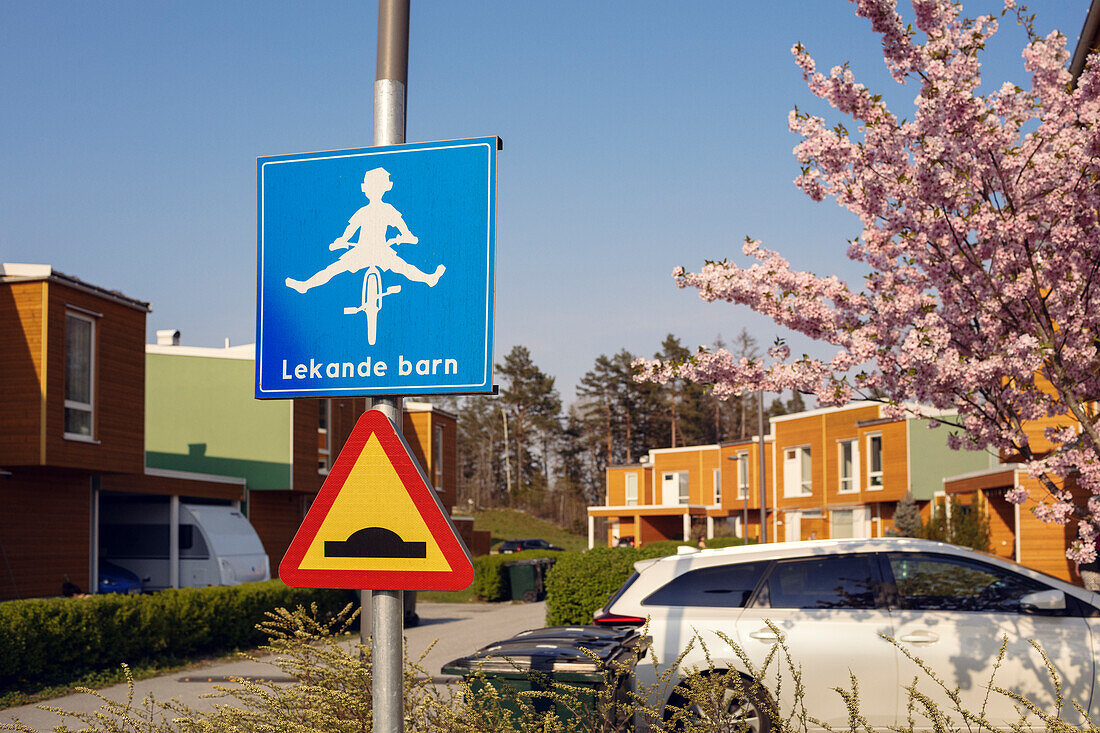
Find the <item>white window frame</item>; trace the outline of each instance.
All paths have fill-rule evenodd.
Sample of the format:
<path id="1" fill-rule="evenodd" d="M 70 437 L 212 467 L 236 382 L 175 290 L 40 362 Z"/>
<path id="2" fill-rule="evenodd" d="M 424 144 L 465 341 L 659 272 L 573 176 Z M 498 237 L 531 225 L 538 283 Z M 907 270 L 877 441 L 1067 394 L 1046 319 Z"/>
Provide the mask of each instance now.
<path id="1" fill-rule="evenodd" d="M 688 471 L 664 471 L 662 475 L 661 498 L 662 504 L 675 506 L 688 504 L 690 500 L 690 480 Z M 671 484 L 675 483 L 675 493 L 669 490 Z"/>
<path id="2" fill-rule="evenodd" d="M 875 433 L 871 433 L 866 436 L 868 469 L 867 482 L 867 490 L 883 490 L 883 448 L 882 435 L 879 431 Z M 876 441 L 878 446 L 878 471 L 874 470 L 872 462 L 876 453 L 872 448 Z"/>
<path id="3" fill-rule="evenodd" d="M 784 488 L 783 493 L 785 498 L 812 496 L 812 479 L 813 469 L 811 448 L 808 444 L 800 446 L 789 446 L 784 448 Z M 798 466 L 798 482 L 788 481 L 786 468 L 790 460 L 797 460 Z M 809 471 L 807 476 L 807 458 L 809 466 Z M 791 453 L 795 454 L 792 458 Z"/>
<path id="4" fill-rule="evenodd" d="M 713 506 L 721 506 L 722 501 L 721 480 L 721 468 L 714 468 L 712 476 L 713 486 Z"/>
<path id="5" fill-rule="evenodd" d="M 631 472 L 624 475 L 624 501 L 626 506 L 638 506 L 638 477 L 637 473 Z"/>
<path id="6" fill-rule="evenodd" d="M 325 447 L 321 449 L 319 440 L 318 449 L 318 473 L 322 475 L 327 475 L 332 465 L 332 400 L 327 398 L 323 398 L 319 400 L 319 410 L 318 415 L 320 419 L 322 409 L 325 414 L 325 427 L 321 428 L 319 419 L 318 432 L 319 436 L 323 434 L 325 439 Z"/>
<path id="7" fill-rule="evenodd" d="M 96 319 L 85 314 L 66 309 L 65 314 L 66 319 L 65 360 L 66 381 L 64 407 L 66 411 L 70 410 L 87 412 L 89 416 L 89 434 L 71 433 L 66 430 L 63 434 L 65 439 L 96 443 L 96 396 L 97 374 L 96 364 L 97 358 L 97 324 Z M 82 402 L 68 398 L 68 374 L 69 354 L 67 333 L 70 318 L 88 323 L 89 329 L 89 345 L 88 349 L 89 371 L 88 402 Z M 63 426 L 68 421 L 63 417 Z"/>
<path id="8" fill-rule="evenodd" d="M 750 487 L 749 466 L 749 456 L 748 452 L 738 452 L 736 462 L 738 471 L 737 476 L 738 485 L 737 492 L 737 499 L 742 501 L 748 499 Z"/>
<path id="9" fill-rule="evenodd" d="M 860 459 L 859 442 L 857 438 L 837 440 L 838 460 L 838 494 L 856 493 L 860 492 Z M 851 453 L 850 464 L 852 472 L 850 476 L 845 476 L 844 471 L 845 464 L 844 457 L 845 446 L 850 446 Z"/>

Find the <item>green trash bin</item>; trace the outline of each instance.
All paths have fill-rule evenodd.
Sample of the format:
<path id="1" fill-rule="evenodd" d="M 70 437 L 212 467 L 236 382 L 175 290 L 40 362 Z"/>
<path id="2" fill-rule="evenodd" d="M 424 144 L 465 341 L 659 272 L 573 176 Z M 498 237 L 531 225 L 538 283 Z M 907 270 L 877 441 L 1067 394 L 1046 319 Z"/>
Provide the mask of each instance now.
<path id="1" fill-rule="evenodd" d="M 510 598 L 514 601 L 535 602 L 545 599 L 545 577 L 554 560 L 550 558 L 536 558 L 532 559 L 516 560 L 504 564 L 507 569 L 509 585 L 511 590 Z"/>
<path id="2" fill-rule="evenodd" d="M 486 646 L 469 656 L 454 660 L 442 668 L 443 674 L 460 676 L 466 680 L 470 694 L 479 695 L 486 686 L 494 688 L 504 707 L 518 717 L 524 704 L 538 713 L 553 711 L 564 724 L 579 718 L 603 720 L 606 730 L 620 730 L 630 717 L 634 666 L 645 654 L 650 642 L 649 637 L 642 637 L 635 628 L 609 629 L 605 627 L 554 627 L 523 632 L 515 637 Z M 545 696 L 519 696 L 525 692 L 553 692 L 573 698 L 573 702 L 566 704 Z"/>

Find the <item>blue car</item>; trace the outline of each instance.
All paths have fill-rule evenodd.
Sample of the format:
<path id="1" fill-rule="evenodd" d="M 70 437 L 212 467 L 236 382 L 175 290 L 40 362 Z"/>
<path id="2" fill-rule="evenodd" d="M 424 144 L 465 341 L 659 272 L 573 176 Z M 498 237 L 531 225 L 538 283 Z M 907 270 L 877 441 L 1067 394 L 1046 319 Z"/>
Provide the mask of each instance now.
<path id="1" fill-rule="evenodd" d="M 98 593 L 103 594 L 109 593 L 140 594 L 143 590 L 143 584 L 140 578 L 132 572 L 111 562 L 101 560 L 99 564 Z"/>

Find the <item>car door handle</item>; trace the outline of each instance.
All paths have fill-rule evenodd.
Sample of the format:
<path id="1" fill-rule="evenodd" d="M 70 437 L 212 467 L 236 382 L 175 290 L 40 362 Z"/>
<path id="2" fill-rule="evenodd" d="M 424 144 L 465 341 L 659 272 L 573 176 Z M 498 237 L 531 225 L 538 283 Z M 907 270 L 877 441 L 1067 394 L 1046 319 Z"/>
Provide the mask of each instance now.
<path id="1" fill-rule="evenodd" d="M 782 634 L 778 634 L 770 628 L 765 627 L 765 628 L 752 632 L 748 636 L 754 639 L 767 642 L 777 642 L 783 639 Z"/>
<path id="2" fill-rule="evenodd" d="M 937 642 L 940 638 L 938 634 L 925 630 L 917 630 L 901 636 L 899 641 L 915 644 L 931 644 Z"/>

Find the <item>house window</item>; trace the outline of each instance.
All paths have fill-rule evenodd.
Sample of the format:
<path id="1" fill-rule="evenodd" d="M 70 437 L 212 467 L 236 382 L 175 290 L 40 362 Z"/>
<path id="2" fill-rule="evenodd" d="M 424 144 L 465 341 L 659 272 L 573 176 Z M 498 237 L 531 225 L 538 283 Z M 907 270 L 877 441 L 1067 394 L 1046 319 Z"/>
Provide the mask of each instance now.
<path id="1" fill-rule="evenodd" d="M 638 504 L 638 477 L 636 473 L 630 473 L 625 475 L 625 505 L 630 506 L 634 506 Z"/>
<path id="2" fill-rule="evenodd" d="M 812 468 L 811 449 L 807 446 L 791 448 L 785 449 L 784 468 L 784 497 L 808 496 L 812 494 Z"/>
<path id="3" fill-rule="evenodd" d="M 81 439 L 90 439 L 94 438 L 95 330 L 95 322 L 91 317 L 66 312 L 65 349 L 65 379 L 64 428 L 65 436 Z"/>
<path id="4" fill-rule="evenodd" d="M 720 469 L 713 469 L 713 504 L 717 506 L 721 505 L 721 474 Z"/>
<path id="5" fill-rule="evenodd" d="M 749 457 L 747 452 L 742 452 L 737 455 L 737 472 L 738 490 L 737 499 L 742 500 L 747 499 L 749 494 L 749 464 L 748 459 Z"/>
<path id="6" fill-rule="evenodd" d="M 858 444 L 856 440 L 847 440 L 838 442 L 839 462 L 839 493 L 846 493 L 858 492 L 859 488 L 858 471 L 859 462 L 858 455 Z"/>
<path id="7" fill-rule="evenodd" d="M 689 503 L 689 474 L 686 470 L 677 472 L 667 472 L 662 475 L 662 492 L 664 504 L 676 504 L 685 505 Z"/>
<path id="8" fill-rule="evenodd" d="M 443 425 L 435 425 L 433 432 L 432 459 L 435 487 L 436 491 L 443 491 L 443 486 L 444 461 L 443 459 Z"/>
<path id="9" fill-rule="evenodd" d="M 882 456 L 882 438 L 881 433 L 867 436 L 868 452 L 868 482 L 869 488 L 880 488 L 883 483 Z"/>
<path id="10" fill-rule="evenodd" d="M 317 401 L 319 406 L 318 419 L 318 471 L 323 474 L 328 472 L 331 466 L 331 435 L 329 427 L 331 423 L 331 399 L 321 399 Z"/>

